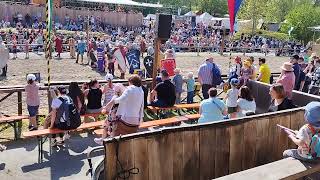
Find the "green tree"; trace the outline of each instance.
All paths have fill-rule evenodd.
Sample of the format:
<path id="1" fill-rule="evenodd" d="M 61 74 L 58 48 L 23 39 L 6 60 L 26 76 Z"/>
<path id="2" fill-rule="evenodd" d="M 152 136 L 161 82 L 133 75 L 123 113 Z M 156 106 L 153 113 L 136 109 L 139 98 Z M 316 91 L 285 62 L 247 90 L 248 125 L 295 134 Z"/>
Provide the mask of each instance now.
<path id="1" fill-rule="evenodd" d="M 286 17 L 286 23 L 282 25 L 281 30 L 283 32 L 288 34 L 288 30 L 292 27 L 294 28 L 292 32 L 291 31 L 291 36 L 306 43 L 312 39 L 313 33 L 308 27 L 316 26 L 320 24 L 320 7 L 318 7 L 308 4 L 304 4 L 297 6 L 289 12 L 287 16 Z"/>
<path id="2" fill-rule="evenodd" d="M 199 1 L 198 2 L 198 10 L 200 10 L 204 12 L 208 12 L 210 14 L 218 14 L 222 16 L 223 15 L 228 13 L 228 5 L 226 0 L 201 0 Z"/>

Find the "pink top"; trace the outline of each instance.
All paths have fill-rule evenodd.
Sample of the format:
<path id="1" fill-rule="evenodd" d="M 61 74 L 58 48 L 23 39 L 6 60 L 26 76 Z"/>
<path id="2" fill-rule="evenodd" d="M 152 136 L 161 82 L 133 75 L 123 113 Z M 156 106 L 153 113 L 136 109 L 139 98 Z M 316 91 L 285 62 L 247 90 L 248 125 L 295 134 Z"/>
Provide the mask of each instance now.
<path id="1" fill-rule="evenodd" d="M 38 106 L 40 105 L 39 90 L 39 86 L 35 84 L 28 84 L 25 88 L 26 96 L 27 94 L 26 102 L 28 106 Z"/>
<path id="2" fill-rule="evenodd" d="M 279 83 L 283 85 L 285 91 L 288 98 L 291 99 L 292 97 L 292 90 L 294 89 L 295 81 L 295 76 L 293 72 L 285 72 L 277 81 L 277 83 Z"/>

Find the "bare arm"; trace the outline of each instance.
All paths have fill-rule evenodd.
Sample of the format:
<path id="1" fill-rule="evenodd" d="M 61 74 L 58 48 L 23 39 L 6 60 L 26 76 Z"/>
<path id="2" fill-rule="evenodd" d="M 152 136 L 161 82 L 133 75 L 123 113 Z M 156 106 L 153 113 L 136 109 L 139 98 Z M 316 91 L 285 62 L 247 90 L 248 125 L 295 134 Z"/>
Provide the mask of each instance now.
<path id="1" fill-rule="evenodd" d="M 296 137 L 294 134 L 290 134 L 292 135 L 289 135 L 289 138 L 298 146 L 303 146 L 304 144 L 305 143 L 301 140 L 297 138 Z"/>
<path id="2" fill-rule="evenodd" d="M 50 127 L 48 128 L 52 129 L 54 126 L 55 121 L 56 117 L 57 110 L 53 108 L 52 107 L 51 116 L 51 120 Z"/>
<path id="3" fill-rule="evenodd" d="M 154 101 L 157 95 L 157 91 L 153 90 L 152 90 L 150 94 L 149 99 L 150 102 Z"/>

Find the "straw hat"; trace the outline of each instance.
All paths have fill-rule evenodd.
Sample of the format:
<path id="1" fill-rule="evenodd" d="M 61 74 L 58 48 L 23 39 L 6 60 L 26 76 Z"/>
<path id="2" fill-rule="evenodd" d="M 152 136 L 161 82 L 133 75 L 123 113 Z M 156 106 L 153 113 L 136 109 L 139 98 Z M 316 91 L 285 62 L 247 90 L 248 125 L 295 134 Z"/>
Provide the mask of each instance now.
<path id="1" fill-rule="evenodd" d="M 281 67 L 282 70 L 287 71 L 294 71 L 293 66 L 290 62 L 285 62 Z"/>
<path id="2" fill-rule="evenodd" d="M 243 63 L 244 66 L 250 67 L 252 64 L 249 60 L 245 60 Z"/>

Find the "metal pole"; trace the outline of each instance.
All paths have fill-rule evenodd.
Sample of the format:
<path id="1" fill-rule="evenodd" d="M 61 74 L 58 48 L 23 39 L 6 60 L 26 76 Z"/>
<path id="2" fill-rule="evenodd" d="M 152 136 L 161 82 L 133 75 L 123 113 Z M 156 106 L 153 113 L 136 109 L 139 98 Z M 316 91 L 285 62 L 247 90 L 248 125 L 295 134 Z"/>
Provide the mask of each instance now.
<path id="1" fill-rule="evenodd" d="M 256 6 L 256 0 L 254 0 L 253 3 L 252 15 L 253 19 L 252 36 L 253 35 L 255 34 L 256 24 L 256 18 L 255 14 L 256 10 L 255 12 Z"/>
<path id="2" fill-rule="evenodd" d="M 160 48 L 161 40 L 158 38 L 156 38 L 155 41 L 155 52 L 153 66 L 152 82 L 152 90 L 156 85 L 156 79 L 158 71 L 159 59 Z"/>

